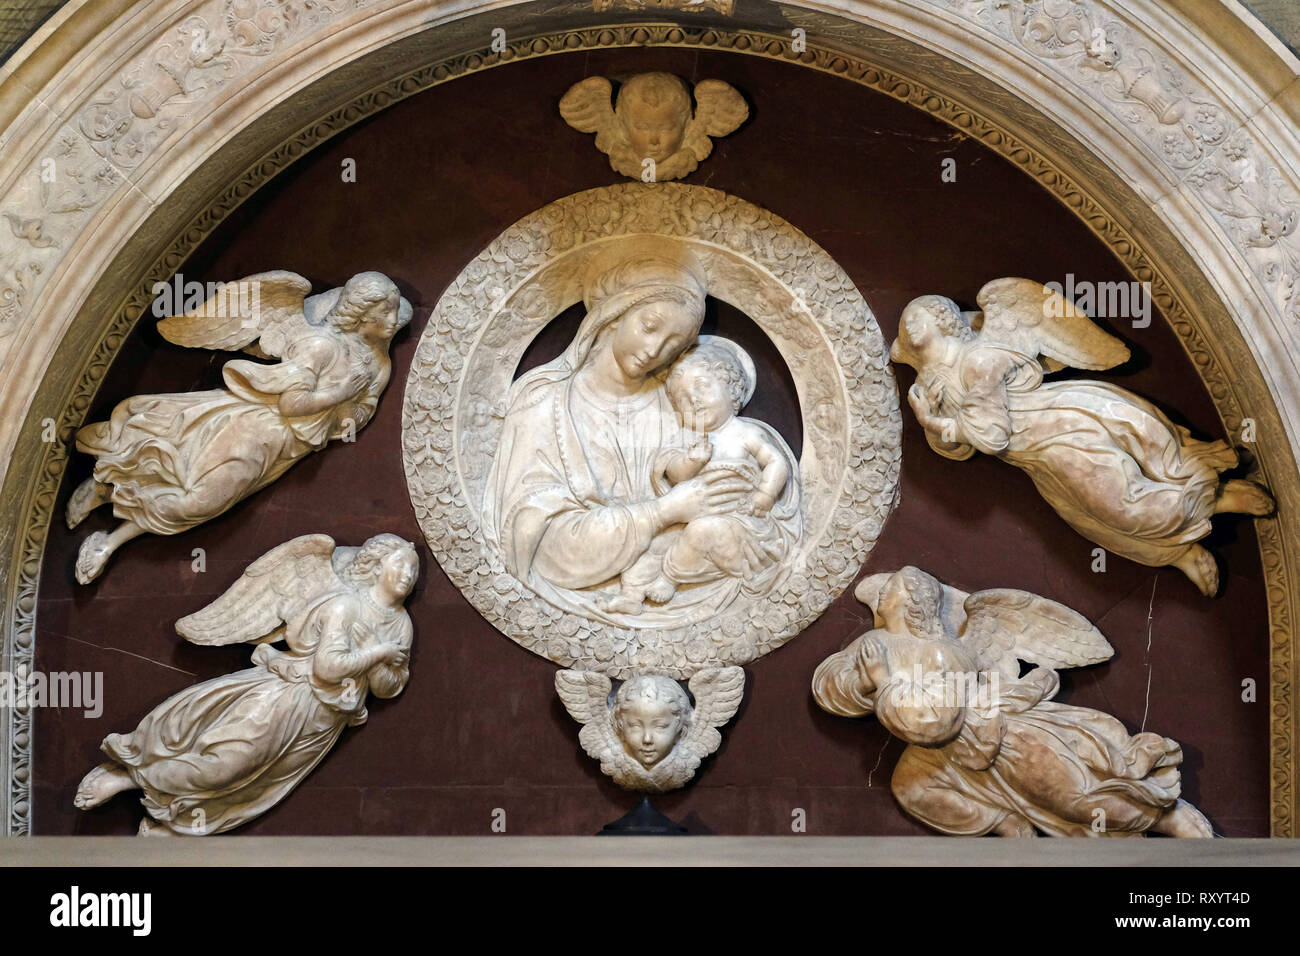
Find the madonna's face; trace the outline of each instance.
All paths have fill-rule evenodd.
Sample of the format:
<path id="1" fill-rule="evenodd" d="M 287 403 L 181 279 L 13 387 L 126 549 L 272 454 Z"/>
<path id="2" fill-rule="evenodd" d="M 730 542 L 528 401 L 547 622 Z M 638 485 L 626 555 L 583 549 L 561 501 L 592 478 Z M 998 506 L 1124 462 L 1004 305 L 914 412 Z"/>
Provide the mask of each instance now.
<path id="1" fill-rule="evenodd" d="M 670 301 L 644 303 L 628 311 L 615 324 L 611 333 L 610 347 L 615 361 L 628 380 L 641 381 L 673 361 L 696 337 L 699 328 L 694 316 L 684 305 Z"/>

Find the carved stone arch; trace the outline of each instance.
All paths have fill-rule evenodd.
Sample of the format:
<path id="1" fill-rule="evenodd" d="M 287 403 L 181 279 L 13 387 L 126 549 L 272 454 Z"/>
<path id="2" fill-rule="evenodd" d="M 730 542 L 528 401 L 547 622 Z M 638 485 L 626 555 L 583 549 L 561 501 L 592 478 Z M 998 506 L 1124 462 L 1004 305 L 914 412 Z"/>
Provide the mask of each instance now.
<path id="1" fill-rule="evenodd" d="M 4 670 L 30 661 L 41 554 L 72 432 L 118 347 L 149 303 L 152 282 L 169 277 L 193 247 L 260 184 L 327 137 L 395 100 L 465 73 L 520 59 L 587 47 L 658 45 L 708 47 L 777 58 L 875 87 L 953 125 L 1017 163 L 1070 206 L 1153 292 L 1195 362 L 1230 434 L 1253 421 L 1256 459 L 1279 500 L 1279 518 L 1258 525 L 1268 587 L 1271 634 L 1272 826 L 1276 835 L 1293 835 L 1296 815 L 1293 621 L 1300 542 L 1300 296 L 1294 289 L 1300 270 L 1300 63 L 1234 0 L 1194 0 L 1174 6 L 1154 0 L 847 0 L 739 5 L 734 11 L 628 13 L 580 2 L 469 0 L 239 0 L 72 0 L 0 70 L 0 206 L 39 228 L 0 229 L 0 456 L 4 464 L 1 527 L 13 530 L 0 553 L 4 584 Z M 30 744 L 28 714 L 6 709 L 1 763 L 6 832 L 27 833 Z M 796 53 L 789 43 L 795 29 L 805 30 L 807 49 Z M 491 51 L 492 29 L 505 30 L 506 49 Z"/>

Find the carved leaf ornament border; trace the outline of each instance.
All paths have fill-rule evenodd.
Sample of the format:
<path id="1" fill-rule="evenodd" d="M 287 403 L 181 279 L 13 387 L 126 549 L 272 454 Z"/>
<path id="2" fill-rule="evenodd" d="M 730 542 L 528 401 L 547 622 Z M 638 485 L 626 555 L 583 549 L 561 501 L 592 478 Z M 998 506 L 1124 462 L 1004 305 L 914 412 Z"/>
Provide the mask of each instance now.
<path id="1" fill-rule="evenodd" d="M 116 310 L 106 330 L 94 346 L 56 423 L 59 440 L 45 444 L 19 534 L 7 619 L 9 669 L 31 668 L 39 578 L 45 541 L 68 456 L 69 443 L 125 337 L 151 305 L 153 283 L 170 279 L 189 255 L 235 208 L 279 172 L 333 135 L 404 98 L 465 75 L 518 60 L 583 49 L 652 46 L 718 49 L 782 60 L 848 79 L 918 108 L 970 136 L 1019 166 L 1060 200 L 1100 237 L 1139 281 L 1151 282 L 1152 298 L 1168 319 L 1195 363 L 1229 432 L 1235 430 L 1245 416 L 1228 374 L 1189 317 L 1188 310 L 1127 231 L 1102 206 L 1041 154 L 964 103 L 939 95 L 915 79 L 876 66 L 862 58 L 819 46 L 812 37 L 803 53 L 792 54 L 788 38 L 755 31 L 735 31 L 670 24 L 621 24 L 579 28 L 511 39 L 501 53 L 468 52 L 427 65 L 370 90 L 305 127 L 249 167 L 183 229 Z M 1273 835 L 1292 836 L 1294 717 L 1292 707 L 1293 637 L 1291 576 L 1277 522 L 1256 522 L 1266 583 L 1270 627 L 1271 819 Z M 20 835 L 30 833 L 31 711 L 13 707 L 9 711 L 8 833 Z M 1278 242 L 1269 247 L 1274 255 L 1287 255 L 1290 246 Z M 8 287 L 0 308 L 11 304 Z M 958 6 L 968 0 L 947 0 L 947 6 Z"/>

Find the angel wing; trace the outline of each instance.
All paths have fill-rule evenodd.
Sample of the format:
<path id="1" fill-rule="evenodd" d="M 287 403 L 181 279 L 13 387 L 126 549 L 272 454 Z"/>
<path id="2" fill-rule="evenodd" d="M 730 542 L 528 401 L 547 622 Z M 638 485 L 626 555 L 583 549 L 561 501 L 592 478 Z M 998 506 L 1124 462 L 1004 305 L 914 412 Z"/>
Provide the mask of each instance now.
<path id="1" fill-rule="evenodd" d="M 581 132 L 597 134 L 595 144 L 598 150 L 608 154 L 616 143 L 617 129 L 612 101 L 612 85 L 608 79 L 594 75 L 575 84 L 562 97 L 559 106 L 561 115 L 567 124 Z"/>
<path id="2" fill-rule="evenodd" d="M 328 535 L 314 534 L 295 538 L 272 549 L 252 563 L 222 595 L 202 609 L 176 621 L 176 631 L 187 640 L 199 645 L 219 645 L 272 642 L 279 639 L 283 625 L 324 594 L 340 587 L 341 583 L 330 563 L 336 544 Z"/>
<path id="3" fill-rule="evenodd" d="M 742 668 L 735 666 L 707 668 L 696 673 L 687 683 L 695 701 L 691 722 L 672 755 L 684 770 L 693 772 L 704 758 L 716 751 L 722 739 L 717 728 L 727 723 L 735 714 L 743 698 L 745 678 Z"/>
<path id="4" fill-rule="evenodd" d="M 158 323 L 158 330 L 169 342 L 186 347 L 231 350 L 243 349 L 261 357 L 280 357 L 292 339 L 321 327 L 324 312 L 314 308 L 315 322 L 309 321 L 305 313 L 305 300 L 311 288 L 310 282 L 302 276 L 285 269 L 256 274 L 223 286 L 200 306 L 184 313 L 165 318 Z M 319 300 L 338 291 L 332 290 L 312 300 Z"/>
<path id="5" fill-rule="evenodd" d="M 682 149 L 691 152 L 697 161 L 702 161 L 711 153 L 713 146 L 711 137 L 725 136 L 739 127 L 749 117 L 749 108 L 741 94 L 725 81 L 709 79 L 698 82 L 694 88 L 696 107 L 693 118 L 688 122 L 683 134 Z"/>
<path id="6" fill-rule="evenodd" d="M 1010 346 L 1034 357 L 1045 356 L 1047 370 L 1054 371 L 1066 366 L 1091 370 L 1109 369 L 1128 360 L 1131 352 L 1122 342 L 1096 326 L 1090 318 L 1062 295 L 1033 280 L 1018 278 L 1001 278 L 985 284 L 976 298 L 983 315 L 979 335 L 981 340 Z"/>
<path id="7" fill-rule="evenodd" d="M 615 732 L 608 701 L 612 686 L 611 680 L 603 674 L 591 671 L 561 670 L 556 673 L 555 684 L 557 693 L 571 717 L 583 725 L 579 733 L 579 742 L 589 756 L 600 762 L 602 773 L 612 777 L 621 785 L 626 777 L 645 776 L 639 765 L 627 755 Z"/>
<path id="8" fill-rule="evenodd" d="M 1057 670 L 1105 662 L 1115 651 L 1098 629 L 1079 613 L 1057 602 L 1023 591 L 1012 589 L 991 589 L 972 593 L 964 602 L 966 622 L 959 636 L 962 645 L 974 653 L 981 668 L 995 668 L 1010 677 L 1019 677 L 1018 659 Z"/>

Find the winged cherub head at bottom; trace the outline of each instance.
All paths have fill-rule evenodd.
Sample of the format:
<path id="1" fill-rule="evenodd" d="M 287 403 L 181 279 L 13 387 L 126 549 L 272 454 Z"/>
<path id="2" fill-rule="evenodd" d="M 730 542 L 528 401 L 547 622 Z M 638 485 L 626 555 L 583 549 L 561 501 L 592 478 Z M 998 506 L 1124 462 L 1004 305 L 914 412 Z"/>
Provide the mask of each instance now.
<path id="1" fill-rule="evenodd" d="M 615 731 L 626 753 L 648 770 L 655 766 L 671 753 L 689 723 L 692 712 L 689 697 L 676 681 L 663 675 L 637 675 L 624 682 L 614 696 L 612 717 Z"/>

